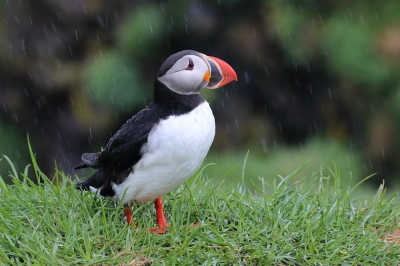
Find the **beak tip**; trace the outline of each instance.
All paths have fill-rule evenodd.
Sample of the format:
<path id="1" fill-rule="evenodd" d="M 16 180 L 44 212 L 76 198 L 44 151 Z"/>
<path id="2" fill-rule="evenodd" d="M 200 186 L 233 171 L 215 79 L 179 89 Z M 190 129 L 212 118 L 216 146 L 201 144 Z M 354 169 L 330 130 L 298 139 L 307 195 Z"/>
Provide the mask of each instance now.
<path id="1" fill-rule="evenodd" d="M 212 61 L 212 69 L 214 65 L 214 71 L 217 72 L 217 75 L 213 75 L 215 80 L 212 81 L 212 85 L 210 84 L 206 87 L 212 89 L 219 88 L 231 82 L 236 81 L 238 80 L 236 72 L 235 72 L 231 66 L 224 61 L 218 58 L 210 56 L 207 56 L 207 60 L 209 60 L 210 64 Z M 213 69 L 211 72 L 213 73 Z"/>

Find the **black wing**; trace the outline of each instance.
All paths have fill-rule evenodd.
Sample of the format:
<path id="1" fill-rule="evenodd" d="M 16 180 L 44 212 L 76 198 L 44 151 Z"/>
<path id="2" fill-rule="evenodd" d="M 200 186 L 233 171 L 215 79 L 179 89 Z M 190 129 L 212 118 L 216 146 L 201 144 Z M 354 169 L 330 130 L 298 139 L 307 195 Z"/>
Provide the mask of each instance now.
<path id="1" fill-rule="evenodd" d="M 105 149 L 101 153 L 98 158 L 96 167 L 95 168 L 119 171 L 129 168 L 138 162 L 142 156 L 141 151 L 143 144 L 147 142 L 148 135 L 154 125 L 158 123 L 160 118 L 155 107 L 152 102 L 149 106 L 142 110 L 126 122 L 109 141 Z"/>

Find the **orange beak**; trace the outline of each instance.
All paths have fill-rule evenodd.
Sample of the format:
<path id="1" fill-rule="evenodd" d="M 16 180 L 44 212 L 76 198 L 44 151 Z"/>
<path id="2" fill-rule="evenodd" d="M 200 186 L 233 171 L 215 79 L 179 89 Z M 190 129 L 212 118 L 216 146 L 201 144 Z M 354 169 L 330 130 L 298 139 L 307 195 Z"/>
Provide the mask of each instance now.
<path id="1" fill-rule="evenodd" d="M 208 62 L 209 62 L 211 69 L 211 76 L 209 80 L 209 82 L 206 88 L 211 89 L 216 89 L 221 87 L 233 81 L 237 81 L 237 76 L 235 72 L 231 66 L 224 61 L 218 58 L 210 56 L 206 56 Z"/>

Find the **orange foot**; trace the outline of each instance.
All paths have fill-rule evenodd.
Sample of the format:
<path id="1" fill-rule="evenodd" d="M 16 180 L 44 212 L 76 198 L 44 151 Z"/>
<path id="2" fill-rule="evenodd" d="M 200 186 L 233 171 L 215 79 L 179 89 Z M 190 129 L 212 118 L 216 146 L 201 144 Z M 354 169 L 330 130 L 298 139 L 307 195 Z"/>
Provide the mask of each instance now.
<path id="1" fill-rule="evenodd" d="M 156 212 L 157 223 L 159 227 L 158 229 L 156 228 L 150 228 L 150 231 L 153 233 L 160 234 L 164 234 L 169 226 L 165 219 L 162 204 L 162 198 L 160 197 L 161 198 L 157 198 L 154 203 Z"/>

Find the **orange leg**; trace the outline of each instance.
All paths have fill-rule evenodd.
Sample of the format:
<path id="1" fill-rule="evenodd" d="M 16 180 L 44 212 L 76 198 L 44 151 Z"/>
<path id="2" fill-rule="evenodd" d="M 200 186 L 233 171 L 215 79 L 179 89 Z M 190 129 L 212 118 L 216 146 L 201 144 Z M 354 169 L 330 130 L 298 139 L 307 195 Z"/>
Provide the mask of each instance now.
<path id="1" fill-rule="evenodd" d="M 124 212 L 126 217 L 127 223 L 129 226 L 134 224 L 132 218 L 132 212 L 133 208 L 131 203 L 126 203 L 128 204 L 124 204 Z"/>
<path id="2" fill-rule="evenodd" d="M 160 197 L 161 198 L 157 198 L 154 203 L 155 207 L 156 213 L 157 222 L 159 227 L 158 229 L 154 228 L 152 228 L 149 230 L 153 233 L 163 234 L 165 233 L 165 229 L 169 226 L 165 219 L 162 204 L 162 198 Z"/>

